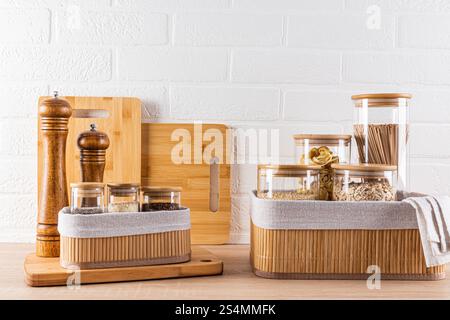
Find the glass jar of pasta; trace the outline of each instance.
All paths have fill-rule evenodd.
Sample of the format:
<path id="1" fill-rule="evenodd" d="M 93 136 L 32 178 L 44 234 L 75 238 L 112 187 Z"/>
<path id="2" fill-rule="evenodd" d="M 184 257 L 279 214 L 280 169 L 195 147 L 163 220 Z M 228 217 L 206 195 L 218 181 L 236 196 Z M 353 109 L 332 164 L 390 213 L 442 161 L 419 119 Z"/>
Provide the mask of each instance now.
<path id="1" fill-rule="evenodd" d="M 296 161 L 300 164 L 311 164 L 321 166 L 320 177 L 320 200 L 331 200 L 333 184 L 333 172 L 331 168 L 331 164 L 338 163 L 345 164 L 350 163 L 351 151 L 351 145 L 352 135 L 324 134 L 298 134 L 294 136 L 296 151 Z"/>
<path id="2" fill-rule="evenodd" d="M 408 181 L 409 173 L 409 149 L 408 145 L 409 135 L 409 103 L 412 96 L 407 93 L 371 93 L 365 94 L 352 95 L 352 99 L 354 104 L 354 124 L 353 128 L 359 160 L 359 163 L 393 165 L 397 166 L 397 177 L 400 190 L 409 190 L 409 185 Z"/>
<path id="3" fill-rule="evenodd" d="M 257 196 L 262 199 L 283 200 L 319 200 L 319 171 L 321 167 L 317 165 L 258 165 L 258 183 Z"/>
<path id="4" fill-rule="evenodd" d="M 390 165 L 364 164 L 354 165 L 347 165 L 333 164 L 332 167 L 335 172 L 334 180 L 333 197 L 333 201 L 396 201 L 397 184 L 396 175 L 397 167 Z"/>

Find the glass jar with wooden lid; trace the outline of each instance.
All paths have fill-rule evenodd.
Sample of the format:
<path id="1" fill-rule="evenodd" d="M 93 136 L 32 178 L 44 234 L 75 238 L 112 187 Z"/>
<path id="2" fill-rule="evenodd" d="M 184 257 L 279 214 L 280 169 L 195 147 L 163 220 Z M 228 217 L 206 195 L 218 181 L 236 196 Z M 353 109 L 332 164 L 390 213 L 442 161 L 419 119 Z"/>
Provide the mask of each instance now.
<path id="1" fill-rule="evenodd" d="M 164 211 L 179 210 L 181 207 L 181 197 L 182 187 L 165 187 L 147 186 L 142 188 L 143 195 L 142 206 L 142 211 Z"/>
<path id="2" fill-rule="evenodd" d="M 337 163 L 341 163 L 343 164 L 350 163 L 351 151 L 351 144 L 352 136 L 350 135 L 332 134 L 296 134 L 294 138 L 296 150 L 296 161 L 300 164 L 306 164 L 321 165 L 320 179 L 320 200 L 331 200 L 332 194 L 333 180 L 332 182 L 333 174 L 330 164 Z"/>
<path id="3" fill-rule="evenodd" d="M 70 183 L 71 191 L 71 213 L 76 214 L 97 214 L 105 212 L 105 189 L 103 183 L 87 182 L 83 182 L 79 183 Z"/>
<path id="4" fill-rule="evenodd" d="M 136 183 L 130 183 L 116 184 L 110 183 L 107 184 L 108 194 L 108 212 L 139 212 L 140 202 L 140 184 Z"/>
<path id="5" fill-rule="evenodd" d="M 258 165 L 258 181 L 257 196 L 262 199 L 283 200 L 319 200 L 319 171 L 322 166 L 314 165 L 304 165 Z"/>
<path id="6" fill-rule="evenodd" d="M 407 93 L 371 93 L 369 94 L 363 94 L 353 95 L 352 98 L 354 105 L 354 124 L 353 128 L 359 159 L 359 163 L 384 164 L 397 166 L 398 184 L 400 189 L 404 190 L 408 190 L 409 153 L 408 146 L 409 124 L 409 103 L 412 96 Z"/>
<path id="7" fill-rule="evenodd" d="M 397 188 L 397 167 L 392 165 L 368 164 L 347 165 L 341 164 L 332 164 L 335 174 L 334 178 L 333 197 L 333 201 L 395 201 Z"/>

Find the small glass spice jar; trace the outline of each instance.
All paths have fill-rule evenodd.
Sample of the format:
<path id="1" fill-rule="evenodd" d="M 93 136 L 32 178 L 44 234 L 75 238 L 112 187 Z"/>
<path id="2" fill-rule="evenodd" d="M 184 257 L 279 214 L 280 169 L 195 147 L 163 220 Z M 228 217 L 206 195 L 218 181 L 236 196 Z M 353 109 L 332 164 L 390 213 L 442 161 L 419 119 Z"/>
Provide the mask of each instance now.
<path id="1" fill-rule="evenodd" d="M 84 182 L 80 183 L 70 183 L 71 191 L 71 213 L 76 214 L 97 214 L 105 212 L 105 189 L 103 183 Z"/>
<path id="2" fill-rule="evenodd" d="M 142 206 L 142 211 L 164 211 L 179 210 L 181 207 L 181 194 L 182 188 L 178 187 L 151 187 L 147 186 L 142 188 L 143 195 Z"/>
<path id="3" fill-rule="evenodd" d="M 333 192 L 333 201 L 396 201 L 397 179 L 397 166 L 389 165 L 368 164 L 348 165 L 333 164 L 332 167 L 335 171 Z"/>
<path id="4" fill-rule="evenodd" d="M 321 166 L 320 177 L 320 200 L 331 200 L 332 196 L 333 180 L 333 173 L 330 165 L 334 163 L 339 163 L 343 164 L 350 163 L 351 151 L 351 143 L 352 135 L 316 134 L 298 134 L 294 136 L 296 151 L 296 161 L 300 164 L 308 164 L 319 165 Z"/>
<path id="5" fill-rule="evenodd" d="M 257 196 L 262 199 L 283 200 L 319 200 L 319 171 L 322 166 L 314 165 L 306 165 L 258 165 L 258 183 Z"/>
<path id="6" fill-rule="evenodd" d="M 140 185 L 136 183 L 128 183 L 124 184 L 107 184 L 108 194 L 108 212 L 139 212 L 140 202 L 140 193 L 139 191 Z"/>

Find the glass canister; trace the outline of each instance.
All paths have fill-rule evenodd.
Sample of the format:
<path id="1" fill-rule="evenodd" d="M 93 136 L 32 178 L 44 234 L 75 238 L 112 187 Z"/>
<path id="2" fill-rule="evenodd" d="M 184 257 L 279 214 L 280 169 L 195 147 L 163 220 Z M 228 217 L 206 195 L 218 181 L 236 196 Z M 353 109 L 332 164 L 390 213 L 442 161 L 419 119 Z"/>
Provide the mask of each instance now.
<path id="1" fill-rule="evenodd" d="M 258 183 L 257 196 L 262 199 L 283 200 L 319 200 L 319 171 L 322 166 L 314 165 L 258 165 Z"/>
<path id="2" fill-rule="evenodd" d="M 359 163 L 384 164 L 397 166 L 398 187 L 403 190 L 408 190 L 409 186 L 408 180 L 409 170 L 409 150 L 408 146 L 409 130 L 409 110 L 408 105 L 412 96 L 407 93 L 380 93 L 376 94 L 362 94 L 351 96 L 355 106 L 354 127 L 353 127 L 356 146 L 358 151 Z"/>
<path id="3" fill-rule="evenodd" d="M 124 184 L 107 184 L 108 194 L 108 212 L 139 212 L 140 202 L 140 190 L 139 192 L 140 185 L 136 183 L 128 183 Z"/>
<path id="4" fill-rule="evenodd" d="M 162 211 L 179 210 L 181 207 L 181 196 L 182 188 L 178 187 L 143 187 L 142 191 L 143 191 L 142 211 Z"/>
<path id="5" fill-rule="evenodd" d="M 298 134 L 294 136 L 296 151 L 296 158 L 299 164 L 312 164 L 321 166 L 320 179 L 320 200 L 331 200 L 332 195 L 333 181 L 332 182 L 333 174 L 330 164 L 337 163 L 350 163 L 351 151 L 351 143 L 352 135 L 314 134 Z"/>
<path id="6" fill-rule="evenodd" d="M 70 183 L 71 191 L 71 213 L 76 214 L 97 214 L 105 212 L 105 192 L 104 183 L 81 182 L 83 183 Z"/>
<path id="7" fill-rule="evenodd" d="M 332 164 L 335 174 L 334 178 L 333 197 L 333 201 L 395 201 L 397 188 L 397 167 L 392 165 L 362 164 L 350 165 Z"/>

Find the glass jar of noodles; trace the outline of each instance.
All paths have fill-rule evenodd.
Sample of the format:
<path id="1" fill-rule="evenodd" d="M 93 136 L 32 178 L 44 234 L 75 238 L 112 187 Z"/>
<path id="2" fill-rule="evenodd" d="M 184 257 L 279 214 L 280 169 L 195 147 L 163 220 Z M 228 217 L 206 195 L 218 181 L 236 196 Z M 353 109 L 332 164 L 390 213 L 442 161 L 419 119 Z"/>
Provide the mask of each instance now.
<path id="1" fill-rule="evenodd" d="M 366 164 L 351 165 L 333 164 L 332 167 L 335 173 L 334 179 L 333 198 L 334 201 L 395 201 L 397 186 L 396 173 L 397 167 L 390 165 Z"/>
<path id="2" fill-rule="evenodd" d="M 407 93 L 373 93 L 369 94 L 363 94 L 353 95 L 352 99 L 354 103 L 354 123 L 353 130 L 360 163 L 393 165 L 397 166 L 398 183 L 400 190 L 408 190 L 409 162 L 408 136 L 409 134 L 409 109 L 408 105 L 412 96 Z"/>
<path id="3" fill-rule="evenodd" d="M 262 199 L 283 200 L 319 200 L 319 171 L 321 167 L 317 165 L 304 165 L 258 165 L 258 173 L 257 196 Z"/>
<path id="4" fill-rule="evenodd" d="M 311 164 L 321 166 L 320 179 L 320 200 L 331 200 L 333 184 L 333 173 L 331 168 L 331 164 L 336 163 L 341 163 L 343 164 L 350 163 L 351 151 L 351 143 L 352 135 L 322 134 L 298 134 L 294 136 L 296 151 L 296 160 L 298 164 Z"/>
<path id="5" fill-rule="evenodd" d="M 140 195 L 139 188 L 141 186 L 137 183 L 133 183 L 115 184 L 110 183 L 107 184 L 108 194 L 108 212 L 139 212 L 140 199 Z"/>

